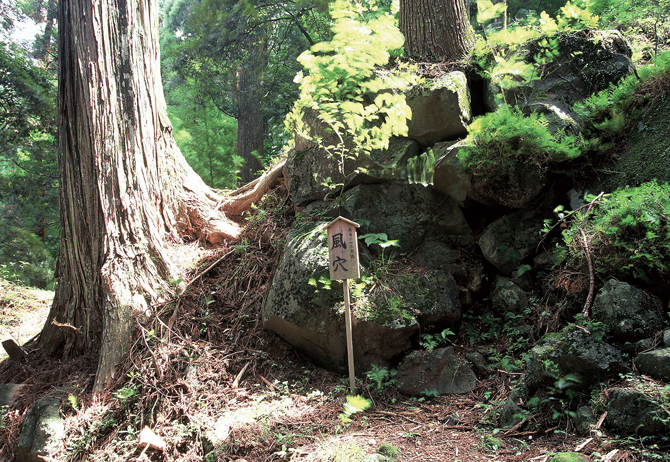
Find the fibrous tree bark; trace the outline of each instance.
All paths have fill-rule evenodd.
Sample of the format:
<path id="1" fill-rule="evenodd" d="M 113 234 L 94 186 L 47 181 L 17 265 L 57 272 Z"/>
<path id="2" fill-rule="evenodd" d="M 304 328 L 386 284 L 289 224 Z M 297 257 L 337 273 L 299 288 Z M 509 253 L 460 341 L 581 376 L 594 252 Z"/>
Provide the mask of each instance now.
<path id="1" fill-rule="evenodd" d="M 469 21 L 468 0 L 400 0 L 399 25 L 401 31 L 405 37 L 405 52 L 408 57 L 422 61 L 435 62 L 454 61 L 462 59 L 474 45 L 475 39 L 474 32 Z"/>
<path id="2" fill-rule="evenodd" d="M 173 289 L 167 280 L 180 278 L 180 246 L 185 239 L 203 239 L 215 244 L 238 236 L 240 228 L 216 210 L 225 199 L 207 187 L 188 165 L 176 146 L 166 111 L 160 78 L 158 39 L 158 3 L 151 0 L 60 0 L 58 10 L 59 38 L 59 96 L 60 255 L 57 270 L 58 282 L 53 304 L 38 344 L 44 352 L 66 358 L 82 354 L 100 352 L 95 389 L 100 390 L 115 377 L 114 367 L 128 349 L 136 319 L 151 311 L 151 307 L 172 295 Z"/>

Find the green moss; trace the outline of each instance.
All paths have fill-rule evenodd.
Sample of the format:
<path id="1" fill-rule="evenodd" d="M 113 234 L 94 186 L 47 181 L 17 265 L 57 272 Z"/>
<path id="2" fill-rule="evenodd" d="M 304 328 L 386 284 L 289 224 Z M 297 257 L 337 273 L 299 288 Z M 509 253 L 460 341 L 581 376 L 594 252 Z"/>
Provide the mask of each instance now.
<path id="1" fill-rule="evenodd" d="M 628 186 L 638 186 L 645 182 L 655 179 L 662 183 L 670 181 L 670 170 L 667 166 L 670 162 L 670 119 L 670 94 L 665 93 L 656 97 L 646 109 L 642 116 L 631 121 L 631 133 L 628 151 L 622 156 L 613 168 L 613 172 L 604 180 L 602 190 L 609 191 Z"/>

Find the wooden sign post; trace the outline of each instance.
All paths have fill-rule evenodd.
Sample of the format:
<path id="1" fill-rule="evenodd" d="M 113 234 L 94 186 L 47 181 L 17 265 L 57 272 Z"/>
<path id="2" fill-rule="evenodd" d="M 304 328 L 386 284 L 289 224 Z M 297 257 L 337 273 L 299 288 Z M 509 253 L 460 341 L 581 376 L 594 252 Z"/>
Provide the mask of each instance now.
<path id="1" fill-rule="evenodd" d="M 345 320 L 350 388 L 351 395 L 356 393 L 353 348 L 352 323 L 348 279 L 360 278 L 360 272 L 357 233 L 356 229 L 361 225 L 340 216 L 331 222 L 327 227 L 329 255 L 330 280 L 343 280 L 345 312 Z"/>

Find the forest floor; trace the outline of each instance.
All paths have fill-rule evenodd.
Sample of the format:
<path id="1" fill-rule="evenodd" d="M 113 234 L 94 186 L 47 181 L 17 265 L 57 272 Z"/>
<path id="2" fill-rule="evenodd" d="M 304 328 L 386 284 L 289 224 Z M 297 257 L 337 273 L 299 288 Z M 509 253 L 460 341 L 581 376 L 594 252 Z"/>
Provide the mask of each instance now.
<path id="1" fill-rule="evenodd" d="M 213 250 L 193 273 L 189 290 L 178 299 L 155 308 L 153 319 L 138 326 L 138 336 L 121 370 L 125 371 L 107 393 L 91 395 L 96 358 L 79 358 L 68 363 L 40 356 L 32 341 L 23 346 L 30 356 L 27 364 L 6 360 L 0 364 L 0 383 L 24 383 L 19 397 L 0 417 L 0 460 L 11 461 L 27 408 L 46 394 L 62 397 L 66 437 L 53 461 L 245 461 L 249 462 L 292 461 L 362 461 L 386 460 L 407 461 L 548 461 L 557 452 L 578 451 L 592 461 L 639 461 L 663 458 L 662 454 L 636 440 L 617 438 L 596 427 L 589 436 L 576 436 L 568 419 L 530 414 L 521 424 L 509 429 L 497 428 L 497 415 L 519 376 L 499 369 L 481 380 L 470 394 L 435 397 L 411 398 L 401 395 L 390 382 L 376 383 L 373 376 L 358 377 L 358 393 L 373 404 L 369 409 L 351 414 L 349 423 L 341 420 L 348 393 L 348 378 L 317 367 L 301 357 L 278 336 L 262 328 L 261 305 L 281 253 L 281 244 L 294 218 L 285 190 L 280 187 L 270 194 L 249 219 L 239 246 Z M 148 426 L 157 438 L 153 446 L 140 443 L 140 432 Z M 36 298 L 39 312 L 46 317 L 46 299 Z M 18 305 L 3 302 L 3 319 Z M 388 459 L 374 458 L 373 454 L 384 454 Z M 469 351 L 456 341 L 457 350 Z"/>

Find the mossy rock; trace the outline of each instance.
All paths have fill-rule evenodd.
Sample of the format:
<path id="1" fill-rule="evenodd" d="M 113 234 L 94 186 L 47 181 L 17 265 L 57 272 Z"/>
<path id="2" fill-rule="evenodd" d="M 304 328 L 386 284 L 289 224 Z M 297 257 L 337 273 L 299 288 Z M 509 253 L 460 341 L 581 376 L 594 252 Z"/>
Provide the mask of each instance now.
<path id="1" fill-rule="evenodd" d="M 541 386 L 553 386 L 555 381 L 570 374 L 577 379 L 573 386 L 580 387 L 587 387 L 609 377 L 615 377 L 619 374 L 629 372 L 630 368 L 623 358 L 619 350 L 576 327 L 566 327 L 562 332 L 549 333 L 542 337 L 529 353 L 526 359 L 527 367 L 525 377 L 525 384 L 531 389 L 535 389 Z"/>
<path id="2" fill-rule="evenodd" d="M 627 149 L 619 155 L 618 159 L 613 165 L 606 169 L 599 182 L 592 188 L 609 192 L 628 186 L 633 187 L 655 179 L 660 183 L 670 182 L 670 130 L 670 93 L 662 93 L 654 97 L 638 118 L 632 120 L 630 124 L 632 128 Z"/>
<path id="3" fill-rule="evenodd" d="M 409 252 L 417 248 L 427 237 L 451 245 L 467 245 L 473 242 L 472 232 L 458 204 L 452 199 L 442 193 L 420 185 L 394 181 L 380 184 L 361 184 L 346 192 L 340 210 L 342 215 L 353 220 L 365 220 L 370 222 L 362 227 L 358 234 L 377 233 L 385 233 L 389 239 L 398 240 L 400 251 Z M 385 253 L 394 252 L 394 248 L 387 248 Z M 380 248 L 372 246 L 374 250 L 381 252 Z"/>

